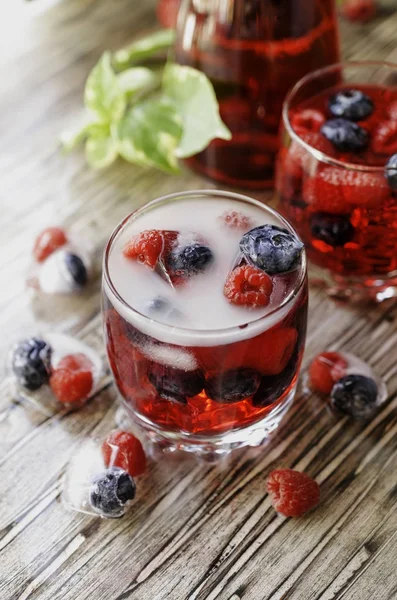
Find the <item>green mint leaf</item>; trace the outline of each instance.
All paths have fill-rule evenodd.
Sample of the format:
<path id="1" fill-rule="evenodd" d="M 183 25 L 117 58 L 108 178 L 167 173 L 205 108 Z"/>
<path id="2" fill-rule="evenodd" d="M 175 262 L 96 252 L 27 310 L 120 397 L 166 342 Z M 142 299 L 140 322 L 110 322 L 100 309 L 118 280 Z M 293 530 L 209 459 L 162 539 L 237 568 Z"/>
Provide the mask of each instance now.
<path id="1" fill-rule="evenodd" d="M 117 142 L 110 136 L 109 129 L 106 134 L 104 131 L 101 135 L 90 137 L 86 141 L 85 152 L 87 161 L 90 166 L 95 169 L 102 169 L 107 167 L 115 161 L 118 155 Z"/>
<path id="2" fill-rule="evenodd" d="M 179 171 L 178 163 L 175 152 L 182 134 L 182 126 L 180 117 L 171 103 L 163 99 L 152 99 L 133 105 L 113 132 L 114 137 L 118 138 L 118 149 L 121 156 L 128 161 L 141 165 L 156 167 L 168 173 L 174 173 Z"/>
<path id="3" fill-rule="evenodd" d="M 169 63 L 164 70 L 163 85 L 164 93 L 172 102 L 183 120 L 183 134 L 179 145 L 176 151 L 176 155 L 181 158 L 187 157 L 202 151 L 213 139 L 218 138 L 231 140 L 231 133 L 221 120 L 216 96 L 212 85 L 208 78 L 202 73 L 193 68 Z"/>
<path id="4" fill-rule="evenodd" d="M 147 93 L 157 87 L 160 82 L 160 75 L 145 67 L 135 67 L 126 70 L 117 75 L 118 85 L 123 92 L 128 94 L 130 99 L 139 94 Z"/>
<path id="5" fill-rule="evenodd" d="M 116 52 L 114 56 L 114 65 L 120 69 L 124 68 L 130 64 L 145 60 L 151 57 L 161 51 L 167 51 L 173 46 L 175 39 L 175 31 L 171 29 L 163 29 L 132 43 L 132 44 L 127 47 Z"/>
<path id="6" fill-rule="evenodd" d="M 85 88 L 85 94 L 84 98 L 86 107 L 95 120 L 103 122 L 107 122 L 120 119 L 124 113 L 126 105 L 125 95 L 121 89 L 111 64 L 111 53 L 105 52 L 88 77 Z"/>

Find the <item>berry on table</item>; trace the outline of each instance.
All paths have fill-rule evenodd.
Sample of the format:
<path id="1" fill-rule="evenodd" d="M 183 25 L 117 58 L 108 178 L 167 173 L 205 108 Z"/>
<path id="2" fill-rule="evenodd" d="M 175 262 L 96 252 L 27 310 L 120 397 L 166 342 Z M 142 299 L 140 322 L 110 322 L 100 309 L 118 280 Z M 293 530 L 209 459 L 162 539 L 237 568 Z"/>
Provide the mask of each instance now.
<path id="1" fill-rule="evenodd" d="M 148 379 L 156 389 L 159 396 L 167 400 L 181 404 L 186 404 L 187 398 L 197 396 L 203 389 L 205 381 L 202 372 L 198 369 L 191 371 L 187 371 L 156 363 L 151 363 L 148 370 Z"/>
<path id="2" fill-rule="evenodd" d="M 331 406 L 340 412 L 358 420 L 371 418 L 377 409 L 378 389 L 376 382 L 372 378 L 362 375 L 356 374 L 352 374 L 341 378 L 333 387 L 331 393 Z"/>
<path id="3" fill-rule="evenodd" d="M 341 117 L 348 120 L 357 121 L 364 120 L 372 114 L 374 107 L 373 102 L 369 96 L 365 94 L 360 90 L 350 89 L 342 89 L 330 97 L 329 102 L 329 109 L 334 117 Z"/>
<path id="4" fill-rule="evenodd" d="M 261 379 L 260 373 L 250 368 L 241 368 L 227 371 L 206 379 L 205 390 L 208 396 L 213 400 L 222 403 L 232 403 L 242 401 L 256 393 L 259 387 Z"/>
<path id="5" fill-rule="evenodd" d="M 365 23 L 369 22 L 374 19 L 377 13 L 377 0 L 344 0 L 342 7 L 342 15 L 348 20 L 354 22 Z"/>
<path id="6" fill-rule="evenodd" d="M 169 269 L 178 276 L 184 277 L 197 274 L 204 271 L 210 264 L 214 258 L 212 251 L 208 246 L 198 243 L 194 243 L 181 247 L 177 246 L 174 250 L 169 253 L 166 259 L 166 268 Z"/>
<path id="7" fill-rule="evenodd" d="M 37 262 L 43 262 L 51 254 L 56 250 L 66 244 L 68 240 L 64 230 L 58 227 L 50 227 L 43 230 L 38 236 L 35 241 L 33 252 L 34 257 Z"/>
<path id="8" fill-rule="evenodd" d="M 56 397 L 61 403 L 70 404 L 86 399 L 89 395 L 92 389 L 93 384 L 92 363 L 84 354 L 78 353 L 79 354 L 68 355 L 62 358 L 53 371 L 49 381 L 51 389 Z"/>
<path id="9" fill-rule="evenodd" d="M 16 347 L 13 352 L 12 359 L 12 369 L 20 385 L 31 391 L 37 390 L 44 384 L 48 382 L 51 371 L 51 363 L 52 349 L 50 345 L 42 339 L 35 338 L 32 338 L 21 341 Z"/>
<path id="10" fill-rule="evenodd" d="M 397 154 L 393 154 L 389 159 L 386 164 L 385 169 L 385 174 L 388 184 L 392 190 L 397 190 Z"/>
<path id="11" fill-rule="evenodd" d="M 102 453 L 106 467 L 119 467 L 128 473 L 133 477 L 143 474 L 146 469 L 146 457 L 141 442 L 131 433 L 119 430 L 113 432 L 108 435 L 102 445 Z"/>
<path id="12" fill-rule="evenodd" d="M 310 223 L 311 233 L 313 238 L 324 242 L 333 247 L 340 247 L 351 241 L 354 236 L 355 230 L 348 217 L 338 215 L 323 213 L 318 213 L 311 216 Z"/>
<path id="13" fill-rule="evenodd" d="M 337 118 L 326 121 L 321 128 L 321 133 L 341 152 L 355 152 L 363 150 L 368 146 L 369 140 L 368 132 L 356 123 L 342 118 Z"/>
<path id="14" fill-rule="evenodd" d="M 329 395 L 335 383 L 335 382 L 344 376 L 348 364 L 345 358 L 340 354 L 336 352 L 325 352 L 316 356 L 309 368 L 309 383 L 312 390 L 321 394 Z"/>
<path id="15" fill-rule="evenodd" d="M 293 270 L 298 266 L 301 256 L 303 248 L 303 244 L 291 233 L 287 230 L 274 225 L 266 225 L 256 227 L 245 234 L 240 241 L 240 249 L 247 261 L 269 274 L 277 274 L 287 272 Z"/>
<path id="16" fill-rule="evenodd" d="M 234 211 L 227 211 L 221 215 L 220 219 L 224 225 L 231 229 L 238 229 L 245 230 L 250 229 L 253 225 L 252 219 L 240 212 Z"/>
<path id="17" fill-rule="evenodd" d="M 73 253 L 66 253 L 65 257 L 65 261 L 66 267 L 75 285 L 81 288 L 87 284 L 88 280 L 88 273 L 85 265 L 81 257 Z"/>
<path id="18" fill-rule="evenodd" d="M 135 497 L 136 489 L 135 483 L 131 475 L 122 469 L 117 467 L 111 467 L 103 473 L 99 475 L 93 480 L 90 491 L 90 503 L 93 509 L 101 515 L 105 517 L 116 518 L 123 516 L 126 504 Z"/>
<path id="19" fill-rule="evenodd" d="M 319 132 L 326 119 L 323 114 L 319 111 L 315 109 L 308 109 L 310 108 L 298 111 L 294 113 L 291 119 L 291 125 L 293 129 L 298 135 L 313 132 Z"/>
<path id="20" fill-rule="evenodd" d="M 318 484 L 311 478 L 307 474 L 290 469 L 282 469 L 272 471 L 269 476 L 267 483 L 267 490 L 271 498 L 273 506 L 277 512 L 287 517 L 300 517 L 318 504 L 320 499 L 320 489 Z"/>
<path id="21" fill-rule="evenodd" d="M 253 308 L 268 306 L 273 287 L 272 281 L 269 276 L 258 268 L 248 265 L 244 265 L 234 269 L 229 275 L 224 286 L 224 295 L 232 304 L 240 306 L 245 306 Z"/>
<path id="22" fill-rule="evenodd" d="M 386 121 L 379 123 L 373 133 L 372 145 L 372 149 L 375 153 L 387 156 L 397 153 L 397 123 L 394 119 L 390 121 Z"/>
<path id="23" fill-rule="evenodd" d="M 125 257 L 136 260 L 152 269 L 156 267 L 158 260 L 168 252 L 169 252 L 176 242 L 178 235 L 176 231 L 154 230 L 145 230 L 134 236 L 124 247 L 123 252 Z"/>

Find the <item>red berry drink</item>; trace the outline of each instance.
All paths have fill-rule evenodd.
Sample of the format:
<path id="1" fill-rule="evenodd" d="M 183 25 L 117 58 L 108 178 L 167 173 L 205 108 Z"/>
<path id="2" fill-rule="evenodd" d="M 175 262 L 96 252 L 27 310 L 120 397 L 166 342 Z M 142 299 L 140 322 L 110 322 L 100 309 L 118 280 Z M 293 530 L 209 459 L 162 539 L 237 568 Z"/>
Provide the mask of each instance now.
<path id="1" fill-rule="evenodd" d="M 277 187 L 280 210 L 298 230 L 306 246 L 309 260 L 322 269 L 312 271 L 330 285 L 330 293 L 347 297 L 370 297 L 379 300 L 395 295 L 397 280 L 397 89 L 396 81 L 397 66 L 375 63 L 352 63 L 324 69 L 308 76 L 295 86 L 286 101 L 283 116 L 283 145 L 278 158 Z"/>
<path id="2" fill-rule="evenodd" d="M 217 139 L 209 147 L 188 161 L 193 168 L 210 177 L 228 184 L 257 189 L 272 187 L 275 158 L 279 143 L 278 133 L 283 101 L 288 91 L 299 79 L 312 70 L 331 64 L 339 60 L 339 43 L 334 0 L 223 0 L 216 2 L 185 0 L 181 5 L 177 31 L 176 56 L 178 62 L 195 67 L 205 73 L 213 83 L 220 106 L 221 117 L 232 133 L 231 141 Z"/>
<path id="3" fill-rule="evenodd" d="M 125 219 L 112 235 L 105 252 L 103 307 L 105 334 L 109 362 L 119 391 L 133 419 L 150 432 L 153 439 L 184 449 L 205 453 L 215 450 L 222 452 L 241 445 L 259 444 L 278 423 L 293 399 L 305 340 L 307 303 L 305 257 L 302 244 L 287 222 L 279 215 L 259 202 L 240 195 L 216 191 L 178 193 L 152 202 Z"/>

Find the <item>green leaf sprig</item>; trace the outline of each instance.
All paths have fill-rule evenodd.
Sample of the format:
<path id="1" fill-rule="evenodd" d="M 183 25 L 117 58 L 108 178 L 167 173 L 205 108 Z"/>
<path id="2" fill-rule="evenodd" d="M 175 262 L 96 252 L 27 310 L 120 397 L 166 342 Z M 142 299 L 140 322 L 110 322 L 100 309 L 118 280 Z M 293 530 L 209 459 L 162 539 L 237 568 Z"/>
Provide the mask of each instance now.
<path id="1" fill-rule="evenodd" d="M 161 30 L 115 53 L 105 52 L 88 77 L 84 95 L 85 113 L 81 123 L 72 131 L 65 131 L 61 137 L 63 148 L 68 152 L 84 142 L 86 158 L 90 166 L 97 169 L 108 167 L 120 156 L 129 162 L 142 166 L 155 167 L 167 173 L 175 173 L 179 171 L 178 159 L 189 157 L 204 149 L 214 138 L 231 139 L 231 133 L 220 118 L 218 104 L 212 84 L 204 74 L 193 68 L 168 62 L 160 68 L 150 68 L 141 63 L 153 58 L 158 52 L 170 50 L 174 42 L 174 30 Z"/>

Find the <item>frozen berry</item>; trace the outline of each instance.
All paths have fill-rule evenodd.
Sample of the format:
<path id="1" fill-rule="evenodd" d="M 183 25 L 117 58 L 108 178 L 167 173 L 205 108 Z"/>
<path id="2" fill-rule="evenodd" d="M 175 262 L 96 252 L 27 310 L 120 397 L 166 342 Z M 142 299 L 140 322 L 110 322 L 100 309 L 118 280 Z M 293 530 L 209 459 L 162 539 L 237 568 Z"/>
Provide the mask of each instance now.
<path id="1" fill-rule="evenodd" d="M 208 396 L 213 400 L 223 403 L 230 403 L 239 402 L 255 394 L 260 384 L 261 376 L 256 370 L 245 368 L 226 371 L 206 379 L 205 390 Z"/>
<path id="2" fill-rule="evenodd" d="M 133 477 L 143 474 L 146 469 L 146 457 L 141 442 L 131 433 L 119 430 L 109 434 L 102 445 L 102 453 L 106 466 L 119 467 L 130 474 Z"/>
<path id="3" fill-rule="evenodd" d="M 310 220 L 310 224 L 312 236 L 314 239 L 322 241 L 333 247 L 338 247 L 343 246 L 352 240 L 354 236 L 355 230 L 348 217 L 337 215 L 322 213 L 317 213 L 312 216 Z"/>
<path id="4" fill-rule="evenodd" d="M 370 97 L 359 90 L 351 89 L 344 89 L 331 96 L 329 100 L 329 110 L 334 117 L 341 117 L 348 120 L 357 121 L 364 120 L 372 114 L 374 106 Z"/>
<path id="5" fill-rule="evenodd" d="M 377 12 L 377 0 L 344 0 L 342 7 L 342 13 L 345 18 L 350 21 L 355 22 L 363 23 L 370 22 L 376 16 Z"/>
<path id="6" fill-rule="evenodd" d="M 111 467 L 103 473 L 99 475 L 93 480 L 90 491 L 90 501 L 92 508 L 102 516 L 106 517 L 115 518 L 123 516 L 126 503 L 135 498 L 136 488 L 135 483 L 131 475 L 122 469 L 117 467 Z"/>
<path id="7" fill-rule="evenodd" d="M 397 153 L 397 121 L 385 121 L 380 123 L 379 123 L 373 133 L 372 145 L 372 149 L 375 153 L 387 156 Z"/>
<path id="8" fill-rule="evenodd" d="M 177 246 L 168 256 L 166 262 L 166 267 L 171 269 L 172 272 L 176 273 L 180 276 L 184 277 L 196 274 L 204 271 L 214 259 L 212 251 L 208 246 L 198 243 L 195 243 L 182 247 Z"/>
<path id="9" fill-rule="evenodd" d="M 77 354 L 64 356 L 54 369 L 50 379 L 50 386 L 54 394 L 59 401 L 67 404 L 77 402 L 86 399 L 92 390 L 93 378 L 92 370 L 93 366 L 90 360 L 83 354 Z"/>
<path id="10" fill-rule="evenodd" d="M 233 270 L 229 275 L 224 286 L 224 294 L 229 301 L 233 304 L 241 306 L 246 306 L 251 308 L 255 308 L 268 305 L 273 286 L 272 282 L 269 276 L 258 268 L 247 265 L 243 265 Z"/>
<path id="11" fill-rule="evenodd" d="M 326 120 L 323 114 L 319 111 L 315 109 L 304 109 L 299 111 L 298 111 L 292 116 L 291 123 L 293 130 L 298 134 L 304 134 L 310 132 L 318 132 Z"/>
<path id="12" fill-rule="evenodd" d="M 336 381 L 343 377 L 345 373 L 348 364 L 345 358 L 340 354 L 336 352 L 324 352 L 315 357 L 309 368 L 309 383 L 312 390 L 321 394 L 329 395 Z"/>
<path id="13" fill-rule="evenodd" d="M 321 128 L 321 133 L 341 152 L 354 152 L 363 150 L 368 146 L 369 136 L 367 131 L 355 123 L 341 118 L 328 120 Z"/>
<path id="14" fill-rule="evenodd" d="M 286 517 L 300 517 L 318 504 L 320 499 L 320 489 L 318 484 L 311 478 L 307 474 L 290 469 L 273 470 L 269 476 L 267 484 L 267 490 L 271 498 L 275 510 Z"/>
<path id="15" fill-rule="evenodd" d="M 88 280 L 88 273 L 85 265 L 82 259 L 77 255 L 73 253 L 65 253 L 65 263 L 68 271 L 74 282 L 77 287 L 83 287 L 87 284 Z"/>
<path id="16" fill-rule="evenodd" d="M 252 219 L 246 215 L 240 212 L 234 211 L 225 211 L 220 218 L 221 222 L 229 228 L 232 229 L 237 229 L 246 230 L 252 228 L 253 224 Z"/>
<path id="17" fill-rule="evenodd" d="M 342 413 L 346 414 L 355 419 L 368 419 L 372 417 L 377 408 L 378 388 L 376 383 L 372 378 L 362 375 L 351 374 L 341 378 L 333 387 L 331 393 L 331 406 Z"/>
<path id="18" fill-rule="evenodd" d="M 177 239 L 178 233 L 173 231 L 154 230 L 146 230 L 134 236 L 126 245 L 123 250 L 123 254 L 128 258 L 135 259 L 152 269 L 155 268 L 160 257 L 165 253 L 169 251 Z"/>
<path id="19" fill-rule="evenodd" d="M 151 363 L 148 372 L 148 379 L 156 389 L 159 395 L 163 398 L 170 401 L 182 404 L 186 404 L 187 398 L 197 396 L 203 389 L 205 381 L 202 372 L 198 369 L 191 371 L 187 371 L 156 363 Z"/>
<path id="20" fill-rule="evenodd" d="M 12 360 L 12 369 L 20 385 L 31 391 L 39 389 L 43 384 L 47 383 L 51 372 L 51 361 L 52 347 L 43 340 L 35 338 L 30 338 L 19 343 L 13 351 Z"/>
<path id="21" fill-rule="evenodd" d="M 272 405 L 274 402 L 278 401 L 290 386 L 297 372 L 298 362 L 298 353 L 296 351 L 288 361 L 286 365 L 282 371 L 275 375 L 268 375 L 262 377 L 259 388 L 252 399 L 253 406 L 260 408 Z"/>
<path id="22" fill-rule="evenodd" d="M 240 242 L 240 249 L 247 261 L 269 274 L 275 274 L 287 272 L 297 268 L 300 260 L 303 248 L 303 244 L 291 233 L 287 230 L 274 225 L 267 224 L 253 229 L 246 233 L 242 238 Z"/>
<path id="23" fill-rule="evenodd" d="M 33 250 L 33 254 L 36 261 L 42 262 L 51 254 L 56 250 L 66 244 L 68 240 L 63 229 L 56 227 L 49 227 L 41 232 L 36 239 Z"/>
<path id="24" fill-rule="evenodd" d="M 387 181 L 389 185 L 392 190 L 397 190 L 397 153 L 391 156 L 386 164 L 385 170 L 385 174 Z"/>

